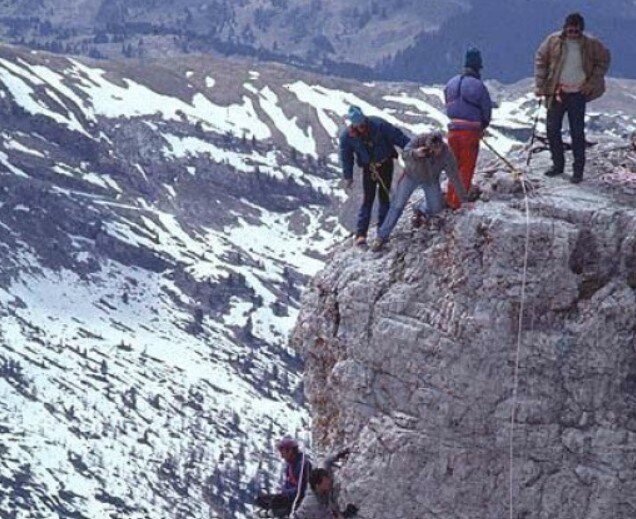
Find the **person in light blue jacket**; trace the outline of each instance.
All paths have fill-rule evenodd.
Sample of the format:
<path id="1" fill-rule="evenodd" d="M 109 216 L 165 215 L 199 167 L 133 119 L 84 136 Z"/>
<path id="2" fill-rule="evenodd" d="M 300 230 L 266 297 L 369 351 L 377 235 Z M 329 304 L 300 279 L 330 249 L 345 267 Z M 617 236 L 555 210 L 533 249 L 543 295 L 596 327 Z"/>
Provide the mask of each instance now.
<path id="1" fill-rule="evenodd" d="M 467 50 L 464 62 L 465 66 L 462 72 L 449 80 L 444 90 L 447 115 L 450 119 L 449 130 L 476 129 L 483 130 L 490 125 L 492 114 L 492 101 L 488 90 L 481 78 L 481 70 L 483 66 L 481 54 L 478 49 L 472 47 Z"/>
<path id="2" fill-rule="evenodd" d="M 470 190 L 478 156 L 480 142 L 484 131 L 490 125 L 492 113 L 492 101 L 488 90 L 481 78 L 481 70 L 483 66 L 481 53 L 475 47 L 470 47 L 466 53 L 463 72 L 450 79 L 445 88 L 444 93 L 447 114 L 450 120 L 448 138 L 448 143 L 456 159 L 458 166 L 462 183 L 466 191 Z M 452 184 L 448 190 L 446 200 L 448 206 L 456 210 L 460 205 L 460 200 Z"/>

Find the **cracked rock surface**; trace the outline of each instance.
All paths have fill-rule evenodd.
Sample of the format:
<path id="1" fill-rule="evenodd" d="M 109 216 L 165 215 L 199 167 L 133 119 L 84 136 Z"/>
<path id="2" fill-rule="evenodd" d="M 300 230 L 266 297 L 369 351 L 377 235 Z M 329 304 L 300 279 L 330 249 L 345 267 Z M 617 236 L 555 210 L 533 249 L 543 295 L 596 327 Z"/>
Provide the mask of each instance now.
<path id="1" fill-rule="evenodd" d="M 365 519 L 490 518 L 509 517 L 511 487 L 514 518 L 633 519 L 636 513 L 636 200 L 606 185 L 599 171 L 576 188 L 564 180 L 549 181 L 537 177 L 530 195 L 529 246 L 525 311 L 520 319 L 526 224 L 523 202 L 513 185 L 507 194 L 491 186 L 489 200 L 428 223 L 424 229 L 413 230 L 405 217 L 384 252 L 377 254 L 342 246 L 308 289 L 292 341 L 306 359 L 305 387 L 313 417 L 314 445 L 324 452 L 349 444 L 354 451 L 339 473 L 342 503 L 355 502 Z M 510 448 L 514 375 L 520 330 L 519 380 L 511 465 Z"/>

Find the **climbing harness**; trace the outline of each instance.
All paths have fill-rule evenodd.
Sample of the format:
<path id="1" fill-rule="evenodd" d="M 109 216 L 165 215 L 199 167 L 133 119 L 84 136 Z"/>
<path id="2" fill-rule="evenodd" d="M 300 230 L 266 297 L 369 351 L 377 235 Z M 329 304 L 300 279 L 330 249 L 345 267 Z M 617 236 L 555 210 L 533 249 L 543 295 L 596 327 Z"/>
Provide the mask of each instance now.
<path id="1" fill-rule="evenodd" d="M 522 343 L 522 330 L 525 307 L 525 299 L 527 282 L 530 236 L 530 213 L 528 195 L 522 172 L 483 138 L 481 139 L 489 150 L 490 150 L 509 168 L 515 179 L 520 180 L 524 197 L 525 216 L 526 224 L 522 282 L 521 287 L 520 305 L 519 312 L 515 362 L 513 380 L 513 390 L 510 421 L 509 462 L 509 518 L 514 519 L 514 494 L 513 490 L 514 480 L 514 438 L 516 419 L 516 410 L 518 399 L 519 376 L 520 362 L 520 355 Z"/>

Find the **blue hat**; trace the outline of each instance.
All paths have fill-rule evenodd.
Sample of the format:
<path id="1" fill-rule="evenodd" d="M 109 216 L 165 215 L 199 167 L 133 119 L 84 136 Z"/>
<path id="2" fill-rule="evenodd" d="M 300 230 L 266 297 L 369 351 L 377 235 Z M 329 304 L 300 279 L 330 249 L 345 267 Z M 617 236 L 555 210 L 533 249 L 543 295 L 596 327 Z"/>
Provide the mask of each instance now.
<path id="1" fill-rule="evenodd" d="M 350 121 L 352 125 L 356 126 L 360 125 L 364 123 L 366 118 L 362 111 L 360 107 L 356 106 L 351 106 L 348 111 L 347 118 Z"/>
<path id="2" fill-rule="evenodd" d="M 482 70 L 483 66 L 482 57 L 480 52 L 476 47 L 470 46 L 467 51 L 465 57 L 465 62 L 464 66 L 467 68 L 470 68 L 476 71 Z"/>

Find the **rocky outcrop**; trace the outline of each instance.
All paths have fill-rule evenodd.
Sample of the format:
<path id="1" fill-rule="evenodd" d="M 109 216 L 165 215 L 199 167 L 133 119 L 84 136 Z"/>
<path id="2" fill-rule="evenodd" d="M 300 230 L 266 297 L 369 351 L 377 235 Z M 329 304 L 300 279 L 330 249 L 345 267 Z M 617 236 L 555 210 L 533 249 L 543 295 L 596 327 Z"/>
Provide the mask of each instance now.
<path id="1" fill-rule="evenodd" d="M 591 177 L 578 188 L 562 180 L 547 181 L 531 175 L 529 222 L 517 186 L 498 171 L 482 187 L 488 200 L 415 230 L 406 223 L 398 228 L 387 250 L 379 254 L 342 247 L 309 287 L 292 341 L 306 359 L 305 388 L 313 414 L 315 447 L 322 451 L 346 444 L 353 445 L 353 454 L 340 471 L 343 501 L 357 503 L 366 519 L 482 518 L 509 517 L 511 488 L 514 518 L 623 519 L 636 517 L 636 203 L 608 183 L 598 160 L 591 165 Z M 529 235 L 524 312 L 520 317 L 526 231 Z M 519 345 L 517 398 L 514 393 L 518 340 Z M 511 412 L 516 411 L 511 454 Z"/>

